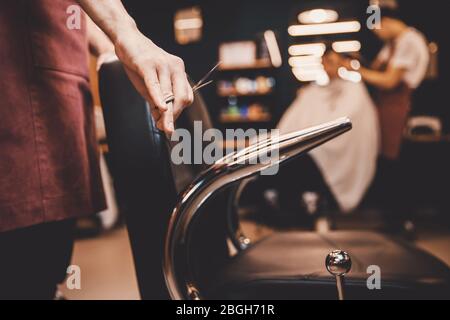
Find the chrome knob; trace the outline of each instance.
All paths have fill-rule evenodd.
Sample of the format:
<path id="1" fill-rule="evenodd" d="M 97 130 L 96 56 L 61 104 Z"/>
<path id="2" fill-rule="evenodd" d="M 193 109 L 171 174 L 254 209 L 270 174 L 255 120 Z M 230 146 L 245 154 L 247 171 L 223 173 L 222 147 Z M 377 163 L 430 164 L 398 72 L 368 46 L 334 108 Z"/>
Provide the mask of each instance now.
<path id="1" fill-rule="evenodd" d="M 326 259 L 326 267 L 329 273 L 333 275 L 334 276 L 342 276 L 346 274 L 351 270 L 352 262 L 350 257 L 349 254 L 344 251 L 339 250 L 335 250 L 329 254 L 328 255 Z"/>
<path id="2" fill-rule="evenodd" d="M 349 254 L 344 251 L 339 250 L 335 250 L 328 254 L 326 258 L 325 264 L 327 269 L 329 273 L 335 277 L 339 300 L 344 300 L 344 276 L 351 270 L 352 262 Z"/>

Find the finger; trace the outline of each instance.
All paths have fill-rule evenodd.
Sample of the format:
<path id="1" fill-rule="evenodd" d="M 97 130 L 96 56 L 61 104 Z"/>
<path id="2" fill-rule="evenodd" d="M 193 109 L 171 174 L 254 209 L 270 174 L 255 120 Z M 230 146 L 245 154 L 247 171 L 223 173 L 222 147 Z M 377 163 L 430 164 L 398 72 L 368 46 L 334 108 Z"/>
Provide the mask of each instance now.
<path id="1" fill-rule="evenodd" d="M 189 84 L 189 88 L 188 92 L 190 104 L 192 104 L 194 101 L 194 93 L 190 85 Z"/>
<path id="2" fill-rule="evenodd" d="M 169 103 L 167 104 L 168 108 L 167 111 L 161 114 L 161 119 L 158 121 L 162 122 L 162 127 L 161 129 L 169 136 L 173 135 L 174 130 L 174 126 L 173 109 L 173 103 Z"/>
<path id="3" fill-rule="evenodd" d="M 173 74 L 172 78 L 172 82 L 175 99 L 174 102 L 174 110 L 173 108 L 174 116 L 175 121 L 185 108 L 191 104 L 193 100 L 193 94 L 192 89 L 189 83 L 186 75 L 184 71 L 182 73 L 180 72 Z"/>
<path id="4" fill-rule="evenodd" d="M 163 121 L 160 119 L 157 123 L 157 127 L 160 131 L 164 131 L 163 128 Z"/>
<path id="5" fill-rule="evenodd" d="M 163 95 L 166 100 L 168 96 L 173 96 L 173 91 L 169 68 L 165 65 L 160 65 L 157 69 L 158 73 L 158 78 L 160 82 Z M 173 101 L 169 103 L 166 101 L 165 102 L 167 108 L 165 112 L 161 115 L 161 119 L 163 123 L 163 130 L 166 134 L 171 135 L 174 130 L 173 107 Z"/>
<path id="6" fill-rule="evenodd" d="M 136 72 L 125 66 L 124 66 L 127 74 L 134 86 L 138 91 L 145 99 L 146 101 L 151 102 L 153 106 L 153 99 L 150 97 L 149 92 L 143 79 L 144 79 L 140 74 Z"/>
<path id="7" fill-rule="evenodd" d="M 156 108 L 152 107 L 150 110 L 153 118 L 156 123 L 161 119 L 161 112 Z"/>
<path id="8" fill-rule="evenodd" d="M 164 100 L 163 91 L 158 75 L 157 71 L 153 68 L 147 70 L 143 76 L 146 87 L 151 100 L 155 107 L 164 112 L 168 109 Z"/>
<path id="9" fill-rule="evenodd" d="M 164 132 L 169 138 L 172 136 L 173 132 L 168 132 L 165 128 L 164 120 L 161 115 L 159 120 L 157 121 L 156 125 L 159 130 Z"/>
<path id="10" fill-rule="evenodd" d="M 161 88 L 161 91 L 163 95 L 163 99 L 167 109 L 168 107 L 168 97 L 173 96 L 173 92 L 172 83 L 169 66 L 165 64 L 160 64 L 157 68 L 157 73 Z"/>

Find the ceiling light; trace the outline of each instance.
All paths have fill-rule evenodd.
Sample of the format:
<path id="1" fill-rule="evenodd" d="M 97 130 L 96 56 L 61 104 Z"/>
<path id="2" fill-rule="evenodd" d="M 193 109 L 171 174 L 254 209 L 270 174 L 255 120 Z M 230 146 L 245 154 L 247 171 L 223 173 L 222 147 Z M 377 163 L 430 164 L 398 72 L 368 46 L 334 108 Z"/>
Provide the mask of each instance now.
<path id="1" fill-rule="evenodd" d="M 361 64 L 358 60 L 354 59 L 352 60 L 351 60 L 350 64 L 352 68 L 352 69 L 357 70 L 359 70 L 361 68 Z"/>
<path id="2" fill-rule="evenodd" d="M 319 56 L 323 56 L 323 55 L 326 50 L 326 45 L 322 43 L 313 43 L 309 44 L 293 45 L 289 47 L 289 54 L 292 56 L 310 55 Z"/>
<path id="3" fill-rule="evenodd" d="M 305 70 L 301 68 L 293 68 L 292 71 L 294 75 L 299 81 L 304 82 L 308 82 L 312 81 L 323 80 L 325 76 L 327 77 L 326 71 L 322 70 Z"/>
<path id="4" fill-rule="evenodd" d="M 264 34 L 264 36 L 267 46 L 272 64 L 275 67 L 280 67 L 282 64 L 282 59 L 281 54 L 277 40 L 275 34 L 272 30 L 267 30 Z"/>
<path id="5" fill-rule="evenodd" d="M 322 24 L 304 25 L 293 25 L 288 28 L 288 33 L 292 36 L 301 36 L 322 35 L 329 34 L 352 33 L 359 32 L 361 29 L 361 24 L 357 21 L 350 21 L 346 22 L 339 22 Z"/>
<path id="6" fill-rule="evenodd" d="M 179 19 L 175 21 L 175 28 L 179 30 L 197 29 L 202 28 L 203 24 L 203 20 L 200 18 L 192 18 L 188 19 Z"/>
<path id="7" fill-rule="evenodd" d="M 339 16 L 337 12 L 333 10 L 319 9 L 313 9 L 315 10 L 311 10 L 300 13 L 298 17 L 299 22 L 303 24 L 309 24 L 328 23 L 337 21 L 339 18 Z"/>
<path id="8" fill-rule="evenodd" d="M 359 52 L 361 49 L 361 44 L 360 42 L 355 40 L 356 41 L 344 41 L 334 42 L 332 45 L 333 50 L 338 53 L 355 52 Z"/>
<path id="9" fill-rule="evenodd" d="M 338 69 L 338 75 L 343 79 L 351 82 L 358 83 L 362 81 L 362 77 L 360 73 L 355 71 L 350 71 L 345 68 L 346 67 L 342 67 Z"/>
<path id="10" fill-rule="evenodd" d="M 296 57 L 293 57 L 289 58 L 289 65 L 293 67 L 298 67 L 304 65 L 320 65 L 322 64 L 322 60 L 320 57 L 310 56 L 300 56 Z"/>

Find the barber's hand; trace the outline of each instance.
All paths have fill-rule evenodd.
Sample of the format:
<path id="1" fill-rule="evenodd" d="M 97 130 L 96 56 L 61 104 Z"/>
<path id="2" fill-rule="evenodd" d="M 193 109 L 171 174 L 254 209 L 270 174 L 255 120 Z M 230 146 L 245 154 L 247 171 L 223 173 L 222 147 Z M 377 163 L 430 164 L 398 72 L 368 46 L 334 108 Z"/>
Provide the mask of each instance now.
<path id="1" fill-rule="evenodd" d="M 182 59 L 166 52 L 155 44 L 141 33 L 137 30 L 119 40 L 115 44 L 116 54 L 122 62 L 130 79 L 140 94 L 151 104 L 152 108 L 151 113 L 157 123 L 158 128 L 170 136 L 174 130 L 174 122 L 181 113 L 184 108 L 190 105 L 193 101 L 193 92 L 186 75 L 184 64 Z M 165 103 L 170 96 L 174 97 L 173 103 Z"/>

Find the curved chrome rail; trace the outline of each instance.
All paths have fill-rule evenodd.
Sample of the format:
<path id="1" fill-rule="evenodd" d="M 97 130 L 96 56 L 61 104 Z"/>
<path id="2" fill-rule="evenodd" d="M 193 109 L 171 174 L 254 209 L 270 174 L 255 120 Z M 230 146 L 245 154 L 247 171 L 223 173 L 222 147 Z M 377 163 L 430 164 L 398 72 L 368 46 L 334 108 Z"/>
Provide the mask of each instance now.
<path id="1" fill-rule="evenodd" d="M 305 153 L 352 129 L 351 120 L 344 118 L 335 121 L 305 130 L 278 137 L 267 139 L 240 151 L 231 154 L 218 161 L 209 169 L 202 174 L 186 189 L 173 212 L 170 220 L 165 242 L 163 269 L 168 289 L 172 299 L 177 300 L 196 300 L 202 297 L 196 288 L 192 276 L 184 270 L 189 270 L 187 255 L 188 237 L 193 220 L 202 205 L 216 192 L 231 184 L 253 176 L 282 163 L 287 160 Z M 268 163 L 257 160 L 273 152 L 278 155 L 277 159 Z M 174 263 L 184 264 L 177 268 Z"/>

